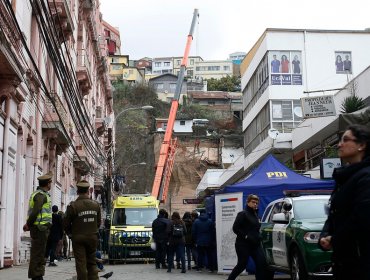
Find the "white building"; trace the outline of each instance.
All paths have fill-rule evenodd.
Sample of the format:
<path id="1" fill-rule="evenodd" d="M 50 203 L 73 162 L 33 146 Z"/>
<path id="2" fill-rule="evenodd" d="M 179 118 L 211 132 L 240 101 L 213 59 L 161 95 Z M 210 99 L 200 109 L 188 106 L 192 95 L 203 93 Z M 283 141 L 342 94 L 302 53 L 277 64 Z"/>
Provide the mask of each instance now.
<path id="1" fill-rule="evenodd" d="M 200 61 L 196 62 L 195 71 L 194 75 L 196 78 L 209 79 L 213 78 L 216 79 L 220 79 L 220 78 L 233 75 L 233 65 L 232 61 L 228 60 L 208 60 L 206 61 Z"/>
<path id="2" fill-rule="evenodd" d="M 152 74 L 158 75 L 165 74 L 172 74 L 173 72 L 173 61 L 172 57 L 161 57 L 157 58 L 153 58 L 152 65 Z"/>
<path id="3" fill-rule="evenodd" d="M 244 52 L 236 52 L 229 54 L 229 56 L 228 60 L 230 60 L 234 62 L 232 63 L 239 64 L 240 64 L 246 55 L 246 53 Z"/>
<path id="4" fill-rule="evenodd" d="M 342 88 L 354 77 L 361 73 L 370 63 L 369 49 L 370 45 L 370 31 L 310 30 L 284 29 L 267 29 L 258 40 L 242 62 L 241 67 L 243 102 L 243 114 L 244 150 L 244 168 L 245 172 L 258 163 L 268 154 L 272 153 L 283 161 L 287 160 L 292 158 L 292 131 L 303 121 L 300 98 L 308 96 L 305 92 L 320 91 L 332 94 Z"/>

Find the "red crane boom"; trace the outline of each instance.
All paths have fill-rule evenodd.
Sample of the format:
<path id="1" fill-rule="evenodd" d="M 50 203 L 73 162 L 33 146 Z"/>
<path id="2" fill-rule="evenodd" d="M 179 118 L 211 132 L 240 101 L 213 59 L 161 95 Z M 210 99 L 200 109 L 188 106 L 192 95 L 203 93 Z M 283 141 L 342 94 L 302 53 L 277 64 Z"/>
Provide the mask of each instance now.
<path id="1" fill-rule="evenodd" d="M 196 8 L 194 12 L 191 26 L 190 31 L 188 36 L 184 54 L 181 64 L 180 70 L 176 86 L 175 94 L 171 104 L 171 107 L 163 142 L 160 149 L 160 153 L 157 165 L 157 167 L 152 188 L 152 196 L 156 197 L 159 201 L 165 202 L 166 198 L 173 166 L 176 147 L 177 139 L 172 139 L 172 134 L 177 111 L 178 109 L 179 100 L 185 73 L 188 58 L 190 50 L 191 43 L 193 39 L 193 34 L 195 27 L 196 21 L 199 16 L 198 10 Z"/>

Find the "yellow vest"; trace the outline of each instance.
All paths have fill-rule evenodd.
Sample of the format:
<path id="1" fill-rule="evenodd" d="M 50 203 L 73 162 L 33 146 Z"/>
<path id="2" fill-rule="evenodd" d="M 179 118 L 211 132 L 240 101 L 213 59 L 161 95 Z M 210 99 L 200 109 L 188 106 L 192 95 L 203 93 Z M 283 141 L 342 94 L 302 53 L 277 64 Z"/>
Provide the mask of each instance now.
<path id="1" fill-rule="evenodd" d="M 32 194 L 29 201 L 29 205 L 28 216 L 31 214 L 34 206 L 34 198 L 36 194 L 40 193 L 46 196 L 47 200 L 47 202 L 42 205 L 42 209 L 41 210 L 38 214 L 34 224 L 35 225 L 52 224 L 52 218 L 51 203 L 50 194 L 40 189 L 39 189 L 32 193 Z"/>

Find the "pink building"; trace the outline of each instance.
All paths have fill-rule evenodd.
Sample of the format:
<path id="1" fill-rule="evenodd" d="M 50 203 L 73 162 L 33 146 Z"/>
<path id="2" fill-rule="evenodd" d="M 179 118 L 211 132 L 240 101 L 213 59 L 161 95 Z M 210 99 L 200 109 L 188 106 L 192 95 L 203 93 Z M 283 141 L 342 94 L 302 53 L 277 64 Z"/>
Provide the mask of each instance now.
<path id="1" fill-rule="evenodd" d="M 25 262 L 29 259 L 29 252 L 30 241 L 29 232 L 23 232 L 22 227 L 26 220 L 29 196 L 36 189 L 38 176 L 49 171 L 54 173 L 51 195 L 52 203 L 64 211 L 67 204 L 76 197 L 75 183 L 82 178 L 90 181 L 92 198 L 100 202 L 104 183 L 103 179 L 111 167 L 106 145 L 111 142 L 111 131 L 107 127 L 107 117 L 113 113 L 112 93 L 105 56 L 110 45 L 105 40 L 104 28 L 98 0 L 49 0 L 50 9 L 41 7 L 31 10 L 31 4 L 38 5 L 36 1 L 0 1 L 0 184 L 0 268 Z M 39 26 L 40 21 L 46 22 Z"/>

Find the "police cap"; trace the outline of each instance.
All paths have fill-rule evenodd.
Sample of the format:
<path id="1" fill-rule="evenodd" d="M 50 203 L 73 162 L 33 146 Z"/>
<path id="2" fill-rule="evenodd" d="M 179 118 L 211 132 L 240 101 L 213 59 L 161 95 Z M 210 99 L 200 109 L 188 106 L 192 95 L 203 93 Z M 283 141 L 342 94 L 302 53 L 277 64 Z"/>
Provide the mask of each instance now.
<path id="1" fill-rule="evenodd" d="M 41 176 L 37 177 L 37 180 L 42 181 L 47 181 L 51 180 L 53 175 L 52 172 L 49 172 Z"/>
<path id="2" fill-rule="evenodd" d="M 89 188 L 90 186 L 89 182 L 85 180 L 83 180 L 79 181 L 76 185 L 77 187 L 84 188 Z"/>

